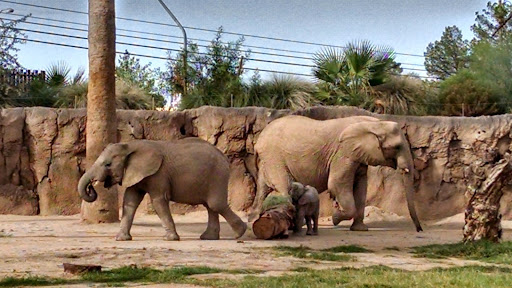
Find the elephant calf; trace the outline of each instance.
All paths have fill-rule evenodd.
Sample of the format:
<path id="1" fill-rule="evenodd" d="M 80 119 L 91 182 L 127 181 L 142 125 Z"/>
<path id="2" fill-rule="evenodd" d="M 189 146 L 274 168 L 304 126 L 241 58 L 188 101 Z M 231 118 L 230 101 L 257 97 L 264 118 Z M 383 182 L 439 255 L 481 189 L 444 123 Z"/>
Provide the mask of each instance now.
<path id="1" fill-rule="evenodd" d="M 293 203 L 296 209 L 295 220 L 294 233 L 300 233 L 302 229 L 304 219 L 306 220 L 307 230 L 306 235 L 318 235 L 319 200 L 318 191 L 313 187 L 308 185 L 304 186 L 304 185 L 298 182 L 292 182 L 289 193 L 292 199 L 292 203 Z M 312 228 L 311 222 L 313 222 L 313 226 Z"/>
<path id="2" fill-rule="evenodd" d="M 203 204 L 208 210 L 208 222 L 207 229 L 199 238 L 214 240 L 219 239 L 220 226 L 219 221 L 219 213 L 225 218 L 236 234 L 237 238 L 245 233 L 247 226 L 228 206 L 228 183 L 230 172 L 229 162 L 225 155 L 213 145 L 198 138 L 186 138 L 181 140 L 166 141 L 137 140 L 125 143 L 109 144 L 91 167 L 81 178 L 78 185 L 78 190 L 82 199 L 88 202 L 96 201 L 97 195 L 92 184 L 102 181 L 107 189 L 116 184 L 126 187 L 123 203 L 123 210 L 120 231 L 116 237 L 117 241 L 131 240 L 130 230 L 133 222 L 134 215 L 145 194 L 149 194 L 154 208 L 166 231 L 165 240 L 179 240 L 169 208 L 169 201 L 194 205 Z"/>

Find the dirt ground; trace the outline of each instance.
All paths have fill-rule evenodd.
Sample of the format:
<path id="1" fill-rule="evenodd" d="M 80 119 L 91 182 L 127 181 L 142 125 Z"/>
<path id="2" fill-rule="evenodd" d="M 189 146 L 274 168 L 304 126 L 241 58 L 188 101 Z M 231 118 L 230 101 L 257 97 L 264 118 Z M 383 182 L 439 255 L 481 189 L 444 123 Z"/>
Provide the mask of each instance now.
<path id="1" fill-rule="evenodd" d="M 277 275 L 298 267 L 308 267 L 317 269 L 350 266 L 356 267 L 380 265 L 410 270 L 421 270 L 436 267 L 446 267 L 469 264 L 471 262 L 454 259 L 442 260 L 415 258 L 407 252 L 409 247 L 438 243 L 453 243 L 462 240 L 463 214 L 437 221 L 423 223 L 424 232 L 416 233 L 410 219 L 381 211 L 374 207 L 366 207 L 366 222 L 371 230 L 367 232 L 353 232 L 348 230 L 350 223 L 346 221 L 334 228 L 328 218 L 321 218 L 319 236 L 295 236 L 282 240 L 258 240 L 249 229 L 241 239 L 235 240 L 234 233 L 221 217 L 221 241 L 200 241 L 199 236 L 206 227 L 207 213 L 203 211 L 174 216 L 181 241 L 169 242 L 163 240 L 164 231 L 156 215 L 136 215 L 132 231 L 133 241 L 117 242 L 114 239 L 120 223 L 91 225 L 81 224 L 79 215 L 69 216 L 28 216 L 0 215 L 0 279 L 9 276 L 41 275 L 70 278 L 72 276 L 63 272 L 62 263 L 87 264 L 98 264 L 108 269 L 133 264 L 158 268 L 167 268 L 175 266 L 193 266 L 202 265 L 226 269 L 255 269 L 267 271 L 264 275 Z M 322 261 L 315 263 L 309 260 L 289 257 L 276 257 L 269 248 L 273 246 L 284 245 L 294 246 L 303 245 L 318 249 L 353 244 L 370 249 L 373 253 L 362 253 L 352 254 L 357 260 L 346 262 L 334 262 Z M 505 240 L 512 240 L 512 222 L 503 222 Z M 238 213 L 243 219 L 247 219 L 244 213 Z"/>

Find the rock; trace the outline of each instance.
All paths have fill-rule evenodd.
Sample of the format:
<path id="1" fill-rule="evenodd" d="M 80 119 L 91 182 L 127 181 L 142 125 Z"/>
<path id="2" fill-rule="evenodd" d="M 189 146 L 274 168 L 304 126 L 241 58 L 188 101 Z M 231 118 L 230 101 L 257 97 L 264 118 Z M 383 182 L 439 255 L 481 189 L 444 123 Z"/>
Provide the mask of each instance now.
<path id="1" fill-rule="evenodd" d="M 160 111 L 139 111 L 121 110 L 117 111 L 118 123 L 117 140 L 128 141 L 136 139 L 171 140 L 197 136 L 214 144 L 230 158 L 232 173 L 229 184 L 229 201 L 236 210 L 246 210 L 254 197 L 256 176 L 254 146 L 260 133 L 269 122 L 290 114 L 302 115 L 320 120 L 359 115 L 367 115 L 400 123 L 410 143 L 419 177 L 417 182 L 416 205 L 420 220 L 437 219 L 462 213 L 466 204 L 467 166 L 483 157 L 495 157 L 510 151 L 512 115 L 476 117 L 425 117 L 378 115 L 353 107 L 315 107 L 299 111 L 277 110 L 256 107 L 236 108 L 202 107 L 201 108 L 174 112 Z M 85 167 L 85 109 L 56 109 L 35 107 L 31 108 L 0 109 L 0 187 L 11 187 L 1 190 L 0 213 L 14 213 L 29 214 L 40 213 L 45 215 L 78 213 L 81 204 L 75 186 Z M 399 176 L 391 168 L 371 167 L 368 171 L 369 187 L 367 204 L 403 216 L 408 214 Z M 510 201 L 502 200 L 503 219 L 512 219 L 512 205 Z M 172 203 L 173 210 L 182 213 L 204 208 Z M 327 216 L 331 210 L 330 199 L 323 197 L 321 203 L 322 215 Z M 141 212 L 152 210 L 149 201 L 145 200 Z M 504 199 L 510 199 L 506 192 L 512 189 L 506 185 Z M 32 199 L 25 203 L 21 199 Z M 493 155 L 487 151 L 497 151 Z"/>

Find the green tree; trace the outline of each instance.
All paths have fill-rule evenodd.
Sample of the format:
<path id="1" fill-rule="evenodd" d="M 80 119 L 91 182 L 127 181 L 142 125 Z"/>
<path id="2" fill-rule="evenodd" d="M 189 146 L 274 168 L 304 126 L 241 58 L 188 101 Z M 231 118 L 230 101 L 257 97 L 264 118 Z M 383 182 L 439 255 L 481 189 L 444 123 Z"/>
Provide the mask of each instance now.
<path id="1" fill-rule="evenodd" d="M 7 81 L 5 81 L 9 70 L 20 68 L 21 66 L 18 60 L 17 52 L 19 51 L 18 44 L 24 44 L 27 36 L 19 30 L 16 26 L 26 20 L 31 15 L 27 15 L 18 19 L 12 20 L 8 20 L 0 19 L 0 96 L 0 107 L 16 106 L 19 99 L 14 99 L 20 97 L 23 87 L 15 86 Z"/>
<path id="2" fill-rule="evenodd" d="M 508 21 L 493 38 L 493 35 L 497 28 L 504 24 L 512 11 L 512 4 L 507 1 L 501 1 L 493 3 L 489 1 L 486 8 L 479 12 L 474 13 L 476 14 L 475 24 L 470 27 L 475 36 L 474 42 L 478 42 L 483 40 L 493 42 L 501 38 L 506 38 L 512 34 L 512 21 Z"/>
<path id="3" fill-rule="evenodd" d="M 401 72 L 400 65 L 394 61 L 394 51 L 389 47 L 382 47 L 376 46 L 367 41 L 348 42 L 347 48 L 342 50 L 331 48 L 326 48 L 315 54 L 313 59 L 315 66 L 313 72 L 316 78 L 320 80 L 319 85 L 320 90 L 318 94 L 319 99 L 325 104 L 332 105 L 349 105 L 358 106 L 366 102 L 371 87 L 383 84 L 388 80 L 390 75 Z"/>
<path id="4" fill-rule="evenodd" d="M 452 116 L 469 116 L 490 115 L 504 112 L 503 106 L 499 104 L 500 100 L 495 88 L 484 82 L 479 78 L 478 74 L 468 69 L 464 69 L 442 82 L 440 86 L 439 102 L 442 104 L 441 115 Z"/>
<path id="5" fill-rule="evenodd" d="M 16 45 L 25 43 L 27 36 L 20 31 L 16 26 L 24 21 L 31 16 L 30 14 L 15 20 L 8 20 L 0 19 L 0 60 L 1 68 L 6 69 L 13 69 L 21 67 L 20 63 L 18 61 L 17 57 L 17 53 L 19 50 Z"/>
<path id="6" fill-rule="evenodd" d="M 160 92 L 158 81 L 160 74 L 159 69 L 150 69 L 151 63 L 142 66 L 139 59 L 133 56 L 126 50 L 118 59 L 118 63 L 116 67 L 116 78 L 122 80 L 129 85 L 134 85 L 140 88 L 141 92 L 146 93 L 154 99 L 156 107 L 163 107 L 166 101 L 164 97 Z"/>
<path id="7" fill-rule="evenodd" d="M 468 41 L 463 39 L 460 29 L 456 26 L 450 26 L 445 28 L 440 40 L 436 41 L 433 43 L 429 43 L 424 54 L 425 58 L 424 65 L 429 75 L 437 77 L 442 80 L 447 78 L 462 69 L 467 67 L 469 62 L 469 56 L 470 50 Z"/>
<path id="8" fill-rule="evenodd" d="M 221 26 L 216 35 L 204 52 L 199 51 L 197 44 L 190 43 L 187 55 L 188 67 L 187 75 L 188 91 L 187 97 L 181 100 L 181 108 L 185 109 L 197 107 L 204 105 L 225 106 L 225 107 L 234 106 L 235 98 L 237 101 L 244 96 L 244 87 L 241 78 L 243 74 L 243 67 L 250 55 L 250 51 L 243 51 L 242 46 L 245 39 L 242 37 L 236 40 L 226 42 L 222 40 L 223 30 Z M 183 56 L 183 52 L 181 52 L 175 57 L 169 52 L 169 59 L 167 64 L 168 70 L 162 77 L 169 79 L 171 89 L 173 93 L 182 94 L 184 85 Z"/>

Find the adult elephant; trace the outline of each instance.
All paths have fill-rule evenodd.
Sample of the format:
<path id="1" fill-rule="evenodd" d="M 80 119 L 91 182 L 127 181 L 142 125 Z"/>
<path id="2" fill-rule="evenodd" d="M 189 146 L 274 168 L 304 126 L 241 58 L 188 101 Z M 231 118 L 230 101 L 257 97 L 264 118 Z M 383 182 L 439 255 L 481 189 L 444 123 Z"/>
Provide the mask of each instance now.
<path id="1" fill-rule="evenodd" d="M 257 192 L 248 220 L 253 220 L 259 214 L 263 201 L 271 189 L 285 195 L 289 190 L 292 180 L 315 187 L 319 191 L 329 191 L 344 210 L 335 209 L 333 221 L 336 226 L 341 220 L 354 219 L 350 230 L 367 231 L 367 226 L 363 223 L 366 198 L 366 173 L 367 165 L 375 166 L 380 165 L 388 166 L 402 171 L 406 197 L 410 215 L 418 231 L 422 231 L 414 206 L 414 178 L 415 173 L 412 155 L 407 141 L 397 123 L 366 116 L 357 116 L 321 121 L 294 115 L 280 118 L 270 123 L 260 134 L 255 147 L 258 169 Z M 363 181 L 356 182 L 358 176 Z"/>
<path id="2" fill-rule="evenodd" d="M 130 230 L 133 222 L 134 215 L 145 194 L 149 194 L 154 208 L 166 231 L 165 240 L 179 240 L 169 208 L 169 201 L 194 205 L 202 204 L 208 209 L 208 225 L 206 231 L 201 235 L 200 239 L 219 239 L 219 213 L 225 218 L 239 238 L 244 234 L 247 226 L 228 206 L 228 184 L 230 172 L 229 163 L 225 155 L 214 146 L 207 142 L 197 138 L 186 138 L 181 140 L 165 141 L 137 140 L 125 143 L 109 144 L 92 166 L 81 178 L 78 185 L 78 190 L 82 199 L 88 202 L 96 201 L 97 195 L 92 185 L 96 182 L 104 182 L 104 186 L 108 188 L 115 184 L 126 187 L 123 202 L 123 210 L 120 231 L 116 237 L 118 241 L 131 240 Z"/>

